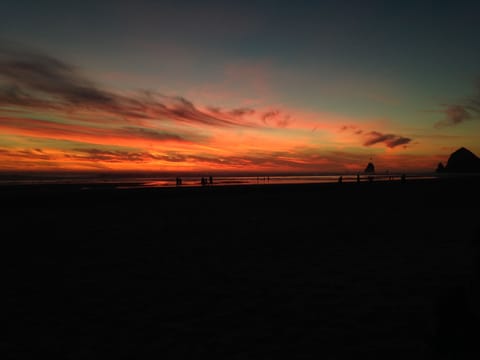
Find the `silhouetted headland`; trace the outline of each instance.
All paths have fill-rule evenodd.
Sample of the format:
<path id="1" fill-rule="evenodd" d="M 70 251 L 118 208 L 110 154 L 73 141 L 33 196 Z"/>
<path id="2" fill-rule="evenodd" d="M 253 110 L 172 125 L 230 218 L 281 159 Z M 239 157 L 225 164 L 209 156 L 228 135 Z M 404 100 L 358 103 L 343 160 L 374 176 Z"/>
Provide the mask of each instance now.
<path id="1" fill-rule="evenodd" d="M 461 147 L 450 155 L 447 162 L 446 166 L 443 165 L 443 163 L 439 163 L 436 171 L 440 173 L 480 173 L 480 158 L 476 156 L 473 152 L 463 147 Z"/>

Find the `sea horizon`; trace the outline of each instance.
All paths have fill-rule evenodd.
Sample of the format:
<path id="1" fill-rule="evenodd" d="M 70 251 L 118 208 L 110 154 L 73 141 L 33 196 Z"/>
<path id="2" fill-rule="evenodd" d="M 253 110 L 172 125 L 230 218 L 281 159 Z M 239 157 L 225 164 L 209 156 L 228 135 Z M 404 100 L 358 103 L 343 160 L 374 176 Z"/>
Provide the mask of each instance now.
<path id="1" fill-rule="evenodd" d="M 181 174 L 149 173 L 111 172 L 107 173 L 91 172 L 66 172 L 56 173 L 52 172 L 8 173 L 0 173 L 0 186 L 57 185 L 111 185 L 117 189 L 133 188 L 184 187 L 207 186 L 249 185 L 270 184 L 297 184 L 346 182 L 387 181 L 401 180 L 402 174 L 411 179 L 435 179 L 441 177 L 435 172 L 377 172 L 373 174 L 362 172 L 333 172 L 301 174 L 297 173 L 271 174 L 244 174 L 240 173 L 232 174 L 215 174 L 207 171 L 203 173 Z M 202 177 L 206 181 L 202 185 Z M 177 183 L 177 179 L 181 179 L 181 183 Z"/>

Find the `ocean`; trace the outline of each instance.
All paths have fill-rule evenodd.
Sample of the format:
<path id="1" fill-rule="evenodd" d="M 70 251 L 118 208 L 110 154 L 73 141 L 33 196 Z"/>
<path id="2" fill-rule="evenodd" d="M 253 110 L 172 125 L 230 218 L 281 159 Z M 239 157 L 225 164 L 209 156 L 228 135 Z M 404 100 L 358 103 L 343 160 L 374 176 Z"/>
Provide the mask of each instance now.
<path id="1" fill-rule="evenodd" d="M 390 181 L 398 181 L 402 178 L 400 173 L 366 174 L 360 173 L 357 178 L 357 173 L 339 174 L 297 175 L 233 175 L 211 176 L 192 175 L 177 177 L 173 175 L 137 174 L 110 173 L 104 174 L 80 173 L 64 173 L 58 174 L 48 173 L 32 173 L 28 174 L 0 174 L 0 186 L 22 185 L 48 185 L 63 184 L 91 186 L 96 185 L 109 185 L 118 189 L 135 188 L 170 187 L 222 186 L 243 185 L 296 184 L 345 182 Z M 408 179 L 432 179 L 438 177 L 434 174 L 420 174 L 406 173 Z M 202 176 L 204 180 L 202 185 Z"/>

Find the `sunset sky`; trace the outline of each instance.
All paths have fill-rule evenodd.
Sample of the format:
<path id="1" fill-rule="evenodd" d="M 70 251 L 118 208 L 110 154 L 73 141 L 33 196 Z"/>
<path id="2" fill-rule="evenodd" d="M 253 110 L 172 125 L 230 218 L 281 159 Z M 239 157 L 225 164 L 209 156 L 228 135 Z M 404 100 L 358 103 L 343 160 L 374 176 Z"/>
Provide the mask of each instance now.
<path id="1" fill-rule="evenodd" d="M 335 171 L 360 171 L 371 158 L 379 171 L 431 171 L 453 151 L 463 146 L 480 156 L 480 1 L 247 1 L 91 1 L 3 0 L 0 4 L 0 171 L 203 171 L 320 173 Z"/>

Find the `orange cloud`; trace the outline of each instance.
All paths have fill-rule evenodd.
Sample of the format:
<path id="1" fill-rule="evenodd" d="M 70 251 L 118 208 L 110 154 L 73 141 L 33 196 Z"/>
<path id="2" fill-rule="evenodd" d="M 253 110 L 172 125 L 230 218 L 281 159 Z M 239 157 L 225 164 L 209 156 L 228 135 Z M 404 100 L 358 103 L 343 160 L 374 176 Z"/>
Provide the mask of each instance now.
<path id="1" fill-rule="evenodd" d="M 365 146 L 378 145 L 391 149 L 410 143 L 411 139 L 390 133 L 381 120 L 362 121 L 362 127 L 378 129 L 368 132 L 355 125 L 358 121 L 335 114 L 301 111 L 279 105 L 245 106 L 226 108 L 215 106 L 198 106 L 182 96 L 171 96 L 145 91 L 133 95 L 121 94 L 102 88 L 79 72 L 75 67 L 52 57 L 36 54 L 0 50 L 0 131 L 3 137 L 19 138 L 16 148 L 4 146 L 0 154 L 2 169 L 21 168 L 103 169 L 120 170 L 131 169 L 175 171 L 189 171 L 207 169 L 219 171 L 273 171 L 314 172 L 329 170 L 347 170 L 363 166 L 364 156 L 360 149 Z M 230 79 L 243 80 L 257 91 L 268 97 L 268 69 L 264 67 L 232 66 L 226 72 Z M 38 148 L 29 146 L 40 138 L 52 148 Z M 66 142 L 61 149 L 55 148 L 53 139 Z M 348 147 L 349 151 L 339 152 Z"/>
<path id="2" fill-rule="evenodd" d="M 167 142 L 189 142 L 188 140 L 179 135 L 171 133 L 142 128 L 131 127 L 113 128 L 114 129 L 107 128 L 91 127 L 74 124 L 67 124 L 42 120 L 23 118 L 0 117 L 0 130 L 5 134 L 17 135 L 50 139 L 60 139 L 78 142 L 108 145 L 137 146 L 145 146 L 145 144 L 163 144 Z"/>

